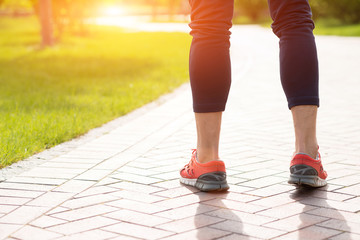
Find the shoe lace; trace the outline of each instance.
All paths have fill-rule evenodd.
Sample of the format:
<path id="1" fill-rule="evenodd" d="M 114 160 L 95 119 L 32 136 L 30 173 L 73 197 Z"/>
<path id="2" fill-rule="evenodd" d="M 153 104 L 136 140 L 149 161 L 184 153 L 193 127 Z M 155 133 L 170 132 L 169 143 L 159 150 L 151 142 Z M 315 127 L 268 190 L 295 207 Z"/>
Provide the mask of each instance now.
<path id="1" fill-rule="evenodd" d="M 196 149 L 192 149 L 192 155 L 191 159 L 188 164 L 185 165 L 185 169 L 188 174 L 190 175 L 194 175 L 193 166 L 192 168 L 193 164 L 193 161 L 197 159 L 195 159 L 196 157 L 195 158 L 196 154 Z"/>

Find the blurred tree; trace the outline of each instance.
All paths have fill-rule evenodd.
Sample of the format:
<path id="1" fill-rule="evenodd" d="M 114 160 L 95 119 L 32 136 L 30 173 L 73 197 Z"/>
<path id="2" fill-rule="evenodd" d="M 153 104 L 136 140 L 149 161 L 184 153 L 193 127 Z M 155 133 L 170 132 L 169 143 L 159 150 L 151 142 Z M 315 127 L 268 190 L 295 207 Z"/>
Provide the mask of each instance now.
<path id="1" fill-rule="evenodd" d="M 181 1 L 182 0 L 168 0 L 168 7 L 169 19 L 170 21 L 174 21 L 174 17 L 177 12 L 178 8 L 180 7 Z"/>
<path id="2" fill-rule="evenodd" d="M 52 46 L 54 43 L 53 34 L 52 11 L 51 0 L 40 0 L 39 3 L 39 13 L 41 25 L 42 45 L 46 47 L 48 46 Z"/>
<path id="3" fill-rule="evenodd" d="M 182 6 L 182 2 L 185 1 L 189 1 L 187 0 L 144 0 L 139 2 L 151 7 L 152 21 L 157 21 L 160 14 L 169 16 L 169 20 L 172 21 L 174 20 L 174 17 Z"/>
<path id="4" fill-rule="evenodd" d="M 29 0 L 33 8 L 34 12 L 37 16 L 40 16 L 39 3 L 39 1 L 37 0 Z"/>
<path id="5" fill-rule="evenodd" d="M 51 10 L 52 10 L 51 20 L 54 25 L 54 29 L 56 33 L 57 38 L 60 39 L 65 29 L 68 29 L 81 35 L 85 35 L 86 33 L 85 22 L 87 18 L 93 15 L 95 10 L 96 0 L 52 0 L 52 4 Z M 30 0 L 35 13 L 42 21 L 40 7 L 43 0 Z M 51 0 L 45 0 L 50 2 Z"/>
<path id="6" fill-rule="evenodd" d="M 319 0 L 310 2 L 312 7 L 314 17 L 317 18 L 321 17 L 330 18 L 335 18 L 346 24 L 353 24 L 360 23 L 360 0 Z"/>
<path id="7" fill-rule="evenodd" d="M 158 0 L 148 0 L 148 3 L 151 5 L 152 9 L 152 21 L 156 21 L 158 17 L 158 10 L 160 1 Z"/>
<path id="8" fill-rule="evenodd" d="M 312 18 L 315 19 L 316 19 L 322 16 L 323 14 L 323 9 L 321 7 L 322 4 L 318 1 L 311 1 L 309 2 L 311 7 L 312 13 Z"/>
<path id="9" fill-rule="evenodd" d="M 27 15 L 31 14 L 31 7 L 28 0 L 0 0 L 0 9 L 2 13 L 11 15 L 15 17 L 20 16 L 29 16 Z"/>
<path id="10" fill-rule="evenodd" d="M 251 21 L 255 23 L 266 16 L 268 16 L 268 7 L 267 0 L 235 0 L 236 7 L 238 10 L 239 14 L 242 14 L 248 16 Z"/>

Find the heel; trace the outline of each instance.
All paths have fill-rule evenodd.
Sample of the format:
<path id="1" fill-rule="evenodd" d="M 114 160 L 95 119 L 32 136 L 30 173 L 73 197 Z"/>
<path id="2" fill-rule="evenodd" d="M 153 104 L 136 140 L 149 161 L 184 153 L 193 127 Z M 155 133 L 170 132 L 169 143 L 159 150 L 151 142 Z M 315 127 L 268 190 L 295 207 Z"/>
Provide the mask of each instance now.
<path id="1" fill-rule="evenodd" d="M 224 172 L 210 172 L 212 173 L 207 173 L 200 176 L 199 177 L 196 182 L 195 185 L 199 190 L 204 191 L 224 191 L 229 189 L 229 185 L 227 184 L 226 177 L 226 173 Z"/>
<path id="2" fill-rule="evenodd" d="M 326 180 L 324 180 L 315 175 L 301 175 L 291 174 L 289 179 L 288 182 L 290 184 L 301 186 L 299 185 L 305 185 L 313 187 L 322 187 L 326 185 L 327 184 Z"/>

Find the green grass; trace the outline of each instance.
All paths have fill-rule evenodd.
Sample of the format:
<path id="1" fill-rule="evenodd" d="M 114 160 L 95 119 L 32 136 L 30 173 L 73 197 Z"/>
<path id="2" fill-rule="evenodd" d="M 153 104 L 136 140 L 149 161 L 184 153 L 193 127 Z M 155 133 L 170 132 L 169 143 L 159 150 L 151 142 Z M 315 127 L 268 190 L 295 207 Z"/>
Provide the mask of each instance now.
<path id="1" fill-rule="evenodd" d="M 335 20 L 327 19 L 320 19 L 315 21 L 316 27 L 314 31 L 315 34 L 320 35 L 328 35 L 347 36 L 360 36 L 360 24 L 355 24 L 349 25 L 343 24 Z"/>
<path id="2" fill-rule="evenodd" d="M 187 68 L 188 64 L 188 51 L 190 43 L 190 35 L 183 33 L 125 33 L 120 29 L 112 27 L 101 27 L 91 26 L 88 37 L 64 36 L 60 44 L 50 49 L 40 50 L 37 46 L 40 41 L 39 36 L 38 21 L 34 18 L 0 18 L 0 123 L 0 168 L 27 157 L 33 154 L 85 133 L 91 129 L 131 111 L 157 98 L 161 95 L 171 91 L 188 80 Z"/>
<path id="3" fill-rule="evenodd" d="M 315 25 L 314 34 L 319 35 L 327 35 L 346 36 L 360 36 L 360 24 L 346 24 L 342 23 L 337 20 L 333 19 L 316 19 L 315 21 Z M 273 21 L 269 20 L 259 23 L 263 27 L 270 28 L 272 22 Z"/>

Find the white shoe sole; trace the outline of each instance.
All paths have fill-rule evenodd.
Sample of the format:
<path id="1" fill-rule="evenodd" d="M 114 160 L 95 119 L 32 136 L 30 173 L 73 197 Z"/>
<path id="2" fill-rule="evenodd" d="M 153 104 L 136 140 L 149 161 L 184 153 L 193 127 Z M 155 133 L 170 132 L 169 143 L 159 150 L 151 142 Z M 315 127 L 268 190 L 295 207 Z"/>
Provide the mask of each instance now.
<path id="1" fill-rule="evenodd" d="M 179 178 L 180 182 L 186 185 L 192 186 L 202 191 L 208 192 L 209 191 L 224 191 L 228 189 L 229 189 L 229 187 L 227 183 L 226 178 L 224 178 L 220 181 L 213 180 L 195 179 L 189 179 L 181 177 Z M 214 173 L 209 173 L 212 174 Z"/>
<path id="2" fill-rule="evenodd" d="M 322 187 L 327 185 L 327 181 L 317 176 L 297 175 L 291 174 L 289 179 L 288 182 L 290 184 L 301 186 L 299 185 L 305 185 L 313 187 Z"/>

